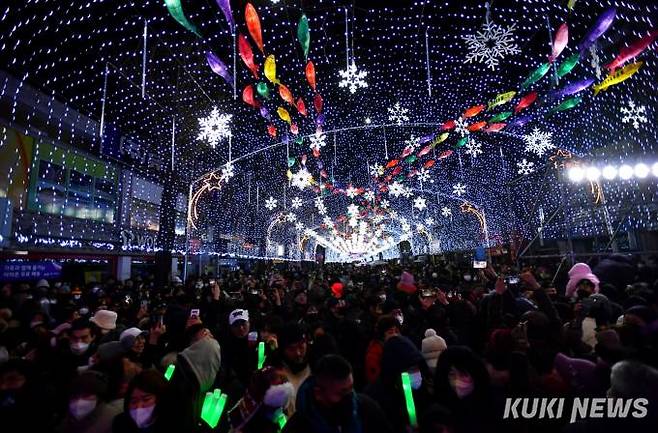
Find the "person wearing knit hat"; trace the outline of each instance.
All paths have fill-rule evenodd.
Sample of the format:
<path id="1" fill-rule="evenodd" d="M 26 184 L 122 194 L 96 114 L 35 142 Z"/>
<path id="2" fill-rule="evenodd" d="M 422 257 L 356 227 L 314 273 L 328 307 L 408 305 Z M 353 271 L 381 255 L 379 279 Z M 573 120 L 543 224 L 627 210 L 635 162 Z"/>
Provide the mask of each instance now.
<path id="1" fill-rule="evenodd" d="M 599 292 L 599 280 L 596 275 L 593 274 L 590 267 L 584 263 L 577 263 L 568 271 L 569 280 L 567 284 L 565 294 L 567 298 L 577 297 L 579 289 L 584 294 L 588 295 Z M 584 280 L 590 284 L 580 284 Z"/>
<path id="2" fill-rule="evenodd" d="M 414 277 L 409 271 L 405 271 L 400 275 L 400 280 L 397 286 L 398 290 L 408 294 L 414 294 L 417 290 Z"/>
<path id="3" fill-rule="evenodd" d="M 281 414 L 286 415 L 285 408 L 294 397 L 294 390 L 292 384 L 288 382 L 272 367 L 265 367 L 252 375 L 250 383 L 242 398 L 229 412 L 230 423 L 234 432 L 249 433 L 275 433 L 279 431 L 277 417 Z"/>
<path id="4" fill-rule="evenodd" d="M 447 347 L 446 342 L 442 337 L 438 336 L 435 330 L 430 328 L 426 330 L 424 335 L 425 337 L 422 341 L 421 347 L 422 347 L 421 351 L 426 362 L 431 372 L 434 373 L 440 355 Z"/>
<path id="5" fill-rule="evenodd" d="M 94 323 L 100 329 L 103 334 L 106 334 L 110 331 L 116 329 L 116 324 L 118 316 L 116 312 L 102 309 L 97 311 L 91 319 L 90 317 L 90 322 Z"/>
<path id="6" fill-rule="evenodd" d="M 38 289 L 43 288 L 50 288 L 50 286 L 47 280 L 45 279 L 40 279 L 36 284 L 36 286 L 34 286 Z"/>

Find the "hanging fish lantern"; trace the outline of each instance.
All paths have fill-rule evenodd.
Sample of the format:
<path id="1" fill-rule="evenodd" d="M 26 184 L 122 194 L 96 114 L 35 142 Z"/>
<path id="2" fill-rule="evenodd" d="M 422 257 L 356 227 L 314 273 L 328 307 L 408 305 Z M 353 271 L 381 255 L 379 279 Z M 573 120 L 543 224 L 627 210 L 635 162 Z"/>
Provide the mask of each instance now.
<path id="1" fill-rule="evenodd" d="M 549 63 L 553 63 L 565 48 L 568 42 L 568 25 L 564 22 L 558 29 L 554 38 L 552 46 L 552 52 L 549 58 Z"/>
<path id="2" fill-rule="evenodd" d="M 312 89 L 316 92 L 316 77 L 314 63 L 310 60 L 309 60 L 306 65 L 305 70 L 305 74 L 307 81 Z"/>
<path id="3" fill-rule="evenodd" d="M 561 78 L 568 74 L 576 65 L 579 62 L 581 54 L 579 53 L 575 53 L 562 62 L 557 69 L 557 75 Z"/>
<path id="4" fill-rule="evenodd" d="M 277 134 L 277 130 L 275 126 L 273 125 L 268 125 L 267 130 L 268 130 L 268 134 L 272 137 L 275 138 Z"/>
<path id="5" fill-rule="evenodd" d="M 323 101 L 322 96 L 318 93 L 317 93 L 314 98 L 314 107 L 317 113 L 321 113 L 322 111 L 323 105 Z"/>
<path id="6" fill-rule="evenodd" d="M 616 15 L 616 7 L 611 7 L 599 16 L 596 22 L 579 44 L 578 49 L 581 54 L 590 48 L 593 44 L 612 24 Z"/>
<path id="7" fill-rule="evenodd" d="M 315 122 L 317 126 L 322 126 L 325 122 L 325 118 L 324 114 L 320 114 L 316 117 Z"/>
<path id="8" fill-rule="evenodd" d="M 296 159 L 295 157 L 288 157 L 287 160 L 288 167 L 291 168 L 295 165 Z"/>
<path id="9" fill-rule="evenodd" d="M 418 158 L 414 155 L 411 155 L 406 158 L 405 163 L 409 164 L 413 164 L 417 159 Z M 398 168 L 400 168 L 399 166 Z"/>
<path id="10" fill-rule="evenodd" d="M 280 97 L 285 101 L 294 106 L 295 105 L 293 96 L 290 90 L 284 85 L 280 83 L 278 89 Z"/>
<path id="11" fill-rule="evenodd" d="M 621 49 L 619 53 L 612 62 L 605 66 L 605 68 L 612 72 L 625 63 L 635 58 L 654 42 L 658 35 L 658 29 L 654 29 L 647 35 L 637 40 L 627 47 Z"/>
<path id="12" fill-rule="evenodd" d="M 466 137 L 462 137 L 456 144 L 456 147 L 462 147 L 468 142 L 469 138 L 468 136 L 464 136 Z"/>
<path id="13" fill-rule="evenodd" d="M 231 8 L 230 1 L 231 0 L 215 0 L 222 11 L 226 19 L 226 20 L 230 27 L 232 32 L 236 31 L 235 30 L 235 24 Z"/>
<path id="14" fill-rule="evenodd" d="M 481 121 L 472 124 L 467 127 L 468 131 L 473 132 L 479 131 L 480 130 L 486 126 L 487 122 L 485 121 Z M 469 137 L 464 137 L 467 138 Z"/>
<path id="15" fill-rule="evenodd" d="M 264 49 L 261 28 L 260 20 L 256 10 L 251 3 L 247 3 L 245 10 L 245 19 L 248 30 L 252 38 L 263 55 L 264 53 Z"/>
<path id="16" fill-rule="evenodd" d="M 516 94 L 516 92 L 514 91 L 510 91 L 505 93 L 499 94 L 492 100 L 488 103 L 488 107 L 487 110 L 489 110 L 493 108 L 498 106 L 503 105 L 513 99 Z"/>
<path id="17" fill-rule="evenodd" d="M 475 116 L 482 112 L 486 107 L 485 105 L 479 105 L 471 107 L 464 112 L 462 117 L 465 118 L 470 118 Z"/>
<path id="18" fill-rule="evenodd" d="M 287 170 L 286 174 L 287 178 L 289 181 L 292 180 L 293 175 L 291 171 L 292 170 Z"/>
<path id="19" fill-rule="evenodd" d="M 305 60 L 308 56 L 310 44 L 310 38 L 309 23 L 306 15 L 302 14 L 300 19 L 298 25 L 297 37 L 303 51 Z"/>
<path id="20" fill-rule="evenodd" d="M 258 108 L 258 101 L 255 99 L 254 94 L 254 90 L 252 85 L 247 85 L 244 89 L 242 94 L 242 98 L 244 102 L 251 106 L 255 108 Z"/>
<path id="21" fill-rule="evenodd" d="M 206 54 L 206 58 L 207 62 L 211 69 L 214 73 L 220 76 L 233 88 L 234 83 L 233 78 L 228 70 L 227 66 L 213 53 L 209 50 Z"/>
<path id="22" fill-rule="evenodd" d="M 527 94 L 522 97 L 518 103 L 514 110 L 514 113 L 517 113 L 533 104 L 537 98 L 538 95 L 537 92 L 532 92 Z"/>
<path id="23" fill-rule="evenodd" d="M 510 117 L 513 113 L 512 111 L 505 111 L 507 112 L 502 112 L 492 117 L 487 121 L 490 123 L 497 123 L 502 121 L 505 120 Z"/>
<path id="24" fill-rule="evenodd" d="M 431 141 L 435 138 L 436 134 L 432 133 L 433 134 L 429 134 L 422 137 L 418 140 L 418 143 L 421 144 L 427 143 Z"/>
<path id="25" fill-rule="evenodd" d="M 260 109 L 260 115 L 267 120 L 270 120 L 271 122 L 271 115 L 269 111 L 266 106 L 261 106 Z"/>
<path id="26" fill-rule="evenodd" d="M 424 156 L 430 152 L 433 148 L 433 146 L 431 145 L 426 145 L 422 150 L 418 152 L 417 156 L 420 157 Z"/>
<path id="27" fill-rule="evenodd" d="M 410 145 L 408 146 L 406 146 L 401 155 L 401 158 L 405 158 L 406 157 L 412 153 L 414 149 L 414 146 Z"/>
<path id="28" fill-rule="evenodd" d="M 249 43 L 244 35 L 240 33 L 238 36 L 238 44 L 240 56 L 243 61 L 247 67 L 253 74 L 254 78 L 258 79 L 258 66 L 255 64 L 253 52 Z"/>
<path id="29" fill-rule="evenodd" d="M 498 132 L 505 128 L 507 124 L 505 123 L 492 123 L 485 129 L 484 130 L 485 132 L 490 133 Z"/>
<path id="30" fill-rule="evenodd" d="M 528 76 L 521 86 L 524 89 L 538 81 L 549 71 L 550 67 L 550 63 L 543 63 Z"/>
<path id="31" fill-rule="evenodd" d="M 274 84 L 279 84 L 279 81 L 276 76 L 276 61 L 274 55 L 269 55 L 266 59 L 264 65 L 264 72 L 265 76 L 268 80 Z"/>
<path id="32" fill-rule="evenodd" d="M 438 136 L 431 144 L 431 145 L 433 148 L 444 141 L 448 138 L 449 134 L 450 133 L 446 132 Z"/>
<path id="33" fill-rule="evenodd" d="M 396 166 L 399 162 L 399 160 L 395 159 L 388 162 L 385 168 L 388 169 Z"/>
<path id="34" fill-rule="evenodd" d="M 285 108 L 281 107 L 278 107 L 277 109 L 277 113 L 281 120 L 282 120 L 290 124 L 291 124 L 291 120 L 290 116 L 288 112 Z"/>
<path id="35" fill-rule="evenodd" d="M 557 99 L 566 96 L 572 95 L 580 92 L 591 86 L 594 82 L 594 78 L 589 78 L 566 84 L 563 88 L 551 92 L 550 97 Z"/>
<path id="36" fill-rule="evenodd" d="M 307 116 L 307 114 L 308 114 L 306 109 L 305 104 L 302 98 L 300 98 L 302 97 L 298 98 L 296 103 L 296 107 L 299 113 L 303 115 L 303 116 Z"/>
<path id="37" fill-rule="evenodd" d="M 324 178 L 328 178 L 328 174 L 326 170 L 325 169 L 321 169 L 320 172 L 320 176 Z"/>
<path id="38" fill-rule="evenodd" d="M 597 95 L 601 90 L 605 90 L 611 86 L 622 82 L 629 78 L 636 73 L 643 64 L 643 61 L 639 61 L 628 65 L 619 70 L 610 73 L 606 79 L 602 82 L 597 85 L 593 86 L 594 91 L 594 95 Z"/>
<path id="39" fill-rule="evenodd" d="M 512 122 L 507 125 L 510 127 L 520 127 L 524 126 L 529 122 L 532 120 L 532 116 L 522 116 L 515 118 Z"/>
<path id="40" fill-rule="evenodd" d="M 445 122 L 444 122 L 441 127 L 441 130 L 450 130 L 456 127 L 456 122 L 453 120 L 449 120 Z"/>
<path id="41" fill-rule="evenodd" d="M 299 131 L 298 127 L 296 123 L 292 123 L 290 126 L 290 130 L 292 134 L 296 135 L 300 132 Z"/>
<path id="42" fill-rule="evenodd" d="M 579 104 L 582 100 L 582 98 L 578 97 L 573 97 L 571 98 L 566 100 L 557 106 L 552 108 L 549 112 L 548 115 L 549 115 L 562 111 L 568 110 L 573 108 Z"/>
<path id="43" fill-rule="evenodd" d="M 415 169 L 413 169 L 407 174 L 407 178 L 410 178 L 416 175 L 419 172 Z"/>
<path id="44" fill-rule="evenodd" d="M 402 167 L 398 165 L 391 173 L 392 176 L 396 176 L 402 171 Z"/>
<path id="45" fill-rule="evenodd" d="M 440 153 L 438 159 L 440 160 L 445 159 L 449 157 L 453 154 L 453 151 L 449 149 Z"/>
<path id="46" fill-rule="evenodd" d="M 262 82 L 259 82 L 256 86 L 257 91 L 260 96 L 266 99 L 270 98 L 269 88 L 266 83 Z"/>
<path id="47" fill-rule="evenodd" d="M 197 27 L 192 23 L 188 20 L 183 11 L 182 6 L 180 0 L 165 0 L 165 4 L 171 16 L 180 24 L 185 28 L 190 31 L 194 33 L 198 37 L 202 37 Z"/>
<path id="48" fill-rule="evenodd" d="M 430 168 L 434 166 L 435 164 L 435 160 L 428 160 L 428 161 L 424 163 L 423 167 L 426 168 Z"/>

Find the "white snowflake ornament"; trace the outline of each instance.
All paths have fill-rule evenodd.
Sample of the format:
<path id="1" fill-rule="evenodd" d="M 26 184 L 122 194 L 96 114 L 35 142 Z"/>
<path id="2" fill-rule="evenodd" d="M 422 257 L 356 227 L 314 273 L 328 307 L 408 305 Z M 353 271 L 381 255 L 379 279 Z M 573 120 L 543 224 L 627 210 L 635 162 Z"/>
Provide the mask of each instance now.
<path id="1" fill-rule="evenodd" d="M 647 123 L 648 121 L 646 114 L 646 106 L 636 106 L 635 102 L 629 99 L 628 103 L 628 107 L 621 107 L 622 119 L 622 123 L 627 123 L 632 122 L 633 127 L 637 130 L 640 127 L 640 123 Z"/>
<path id="2" fill-rule="evenodd" d="M 431 175 L 428 169 L 424 167 L 420 169 L 416 175 L 416 176 L 420 182 L 428 182 L 433 183 L 434 181 L 435 180 L 431 179 Z"/>
<path id="3" fill-rule="evenodd" d="M 235 175 L 234 170 L 234 165 L 230 162 L 228 162 L 221 170 L 220 182 L 226 182 Z"/>
<path id="4" fill-rule="evenodd" d="M 291 184 L 301 190 L 302 190 L 311 185 L 313 178 L 310 172 L 305 168 L 301 168 L 298 172 L 293 174 L 291 181 Z"/>
<path id="5" fill-rule="evenodd" d="M 483 153 L 481 146 L 481 144 L 472 139 L 469 139 L 467 143 L 465 145 L 465 149 L 466 147 L 465 153 L 469 155 L 473 158 L 475 159 L 479 155 Z"/>
<path id="6" fill-rule="evenodd" d="M 355 204 L 350 204 L 347 208 L 347 215 L 354 218 L 358 215 L 359 211 L 359 209 L 357 205 Z"/>
<path id="7" fill-rule="evenodd" d="M 548 150 L 555 148 L 552 142 L 552 132 L 543 132 L 538 129 L 540 128 L 534 128 L 532 133 L 526 135 L 522 138 L 526 144 L 525 151 L 529 153 L 533 153 L 540 157 L 544 155 Z"/>
<path id="8" fill-rule="evenodd" d="M 358 194 L 358 189 L 353 187 L 351 184 L 345 191 L 347 196 L 350 198 L 355 198 Z"/>
<path id="9" fill-rule="evenodd" d="M 265 207 L 270 211 L 276 208 L 278 200 L 270 196 L 265 202 Z"/>
<path id="10" fill-rule="evenodd" d="M 297 219 L 297 215 L 291 212 L 285 215 L 287 216 L 285 217 L 287 222 L 291 222 L 292 223 L 296 221 Z"/>
<path id="11" fill-rule="evenodd" d="M 387 108 L 389 114 L 388 119 L 393 122 L 397 125 L 401 125 L 409 120 L 408 113 L 408 109 L 401 106 L 399 102 L 395 102 L 397 103 L 392 107 Z"/>
<path id="12" fill-rule="evenodd" d="M 464 119 L 460 117 L 455 122 L 455 132 L 460 134 L 461 137 L 463 137 L 470 134 L 470 131 L 466 128 L 469 126 L 465 121 Z"/>
<path id="13" fill-rule="evenodd" d="M 414 202 L 413 206 L 419 210 L 419 211 L 423 211 L 427 206 L 426 203 L 426 199 L 422 197 L 416 197 L 414 201 Z"/>
<path id="14" fill-rule="evenodd" d="M 396 181 L 392 183 L 389 187 L 389 194 L 397 198 L 405 193 L 405 187 L 401 183 Z"/>
<path id="15" fill-rule="evenodd" d="M 300 231 L 304 230 L 304 224 L 300 222 L 297 222 L 295 225 L 296 230 Z"/>
<path id="16" fill-rule="evenodd" d="M 204 118 L 199 118 L 198 121 L 201 129 L 197 137 L 198 140 L 205 140 L 214 149 L 218 143 L 224 139 L 229 137 L 232 135 L 229 123 L 233 116 L 229 114 L 220 114 L 218 108 L 214 107 L 209 116 Z"/>
<path id="17" fill-rule="evenodd" d="M 521 52 L 514 40 L 513 34 L 516 25 L 514 24 L 506 28 L 491 22 L 488 20 L 477 33 L 461 37 L 466 41 L 469 52 L 464 63 L 483 63 L 493 71 L 499 64 L 500 59 L 503 59 L 507 55 L 517 54 Z"/>
<path id="18" fill-rule="evenodd" d="M 425 219 L 425 224 L 428 228 L 429 227 L 433 226 L 435 222 L 433 218 L 431 217 L 429 217 Z"/>
<path id="19" fill-rule="evenodd" d="M 452 212 L 450 208 L 446 206 L 441 209 L 441 212 L 442 216 L 447 218 L 452 216 Z"/>
<path id="20" fill-rule="evenodd" d="M 466 186 L 460 183 L 456 183 L 458 184 L 453 185 L 453 194 L 458 196 L 459 197 L 460 197 L 465 194 L 466 190 Z"/>
<path id="21" fill-rule="evenodd" d="M 383 209 L 387 209 L 390 205 L 389 201 L 385 199 L 384 199 L 380 201 L 379 207 Z"/>
<path id="22" fill-rule="evenodd" d="M 346 70 L 340 70 L 339 73 L 342 79 L 339 83 L 339 87 L 343 88 L 346 87 L 349 89 L 350 93 L 354 94 L 358 88 L 365 88 L 369 86 L 365 80 L 367 75 L 367 71 L 359 71 L 353 59 L 352 64 L 348 65 Z"/>
<path id="23" fill-rule="evenodd" d="M 291 205 L 293 209 L 297 209 L 301 207 L 303 202 L 301 198 L 297 197 L 296 197 L 292 199 Z"/>
<path id="24" fill-rule="evenodd" d="M 375 197 L 375 196 L 374 192 L 370 191 L 367 191 L 364 195 L 364 199 L 368 201 L 374 201 Z"/>
<path id="25" fill-rule="evenodd" d="M 384 174 L 385 169 L 383 165 L 377 163 L 369 167 L 370 175 L 374 177 L 380 176 Z"/>
<path id="26" fill-rule="evenodd" d="M 523 175 L 527 175 L 532 173 L 535 171 L 533 167 L 534 167 L 534 163 L 528 161 L 524 158 L 522 161 L 518 162 L 517 163 L 518 170 L 518 174 Z"/>
<path id="27" fill-rule="evenodd" d="M 319 151 L 321 148 L 326 146 L 326 135 L 320 130 L 316 130 L 316 132 L 309 136 L 310 143 L 309 148 L 314 151 Z"/>

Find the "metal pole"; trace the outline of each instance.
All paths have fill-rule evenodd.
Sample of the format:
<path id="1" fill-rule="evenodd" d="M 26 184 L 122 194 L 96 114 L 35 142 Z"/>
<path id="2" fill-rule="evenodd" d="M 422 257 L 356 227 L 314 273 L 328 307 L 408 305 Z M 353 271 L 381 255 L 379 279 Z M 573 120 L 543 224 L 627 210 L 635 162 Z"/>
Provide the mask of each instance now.
<path id="1" fill-rule="evenodd" d="M 549 21 L 548 15 L 546 18 L 548 34 L 549 36 L 549 44 L 552 50 L 553 39 L 553 36 L 551 28 L 550 19 Z M 557 72 L 557 67 L 555 62 L 554 60 L 552 64 L 554 83 L 555 88 L 559 83 L 559 78 Z"/>
<path id="2" fill-rule="evenodd" d="M 233 27 L 233 82 L 233 95 L 234 99 L 237 99 L 237 52 L 236 54 L 237 48 L 236 50 L 237 44 L 237 35 L 235 31 L 235 27 Z"/>
<path id="3" fill-rule="evenodd" d="M 429 52 L 428 33 L 429 27 L 427 27 L 425 33 L 425 38 L 426 58 L 427 78 L 428 92 L 430 97 L 432 96 L 431 85 L 431 80 L 430 63 Z"/>
<path id="4" fill-rule="evenodd" d="M 144 23 L 143 42 L 143 46 L 142 79 L 142 98 L 145 97 L 146 77 L 147 50 L 148 25 L 148 21 L 145 19 Z"/>
<path id="5" fill-rule="evenodd" d="M 102 101 L 101 114 L 99 134 L 100 140 L 101 138 L 100 145 L 100 151 L 102 154 L 102 144 L 104 131 L 105 117 L 105 111 L 107 91 L 109 68 L 107 61 L 104 72 L 104 81 Z"/>
<path id="6" fill-rule="evenodd" d="M 189 249 L 190 227 L 190 221 L 192 209 L 191 208 L 191 201 L 194 182 L 192 182 L 189 187 L 188 198 L 188 208 L 186 224 L 186 229 L 185 233 L 186 237 L 185 246 L 184 260 L 183 275 L 183 280 L 185 284 L 188 276 L 188 263 Z"/>

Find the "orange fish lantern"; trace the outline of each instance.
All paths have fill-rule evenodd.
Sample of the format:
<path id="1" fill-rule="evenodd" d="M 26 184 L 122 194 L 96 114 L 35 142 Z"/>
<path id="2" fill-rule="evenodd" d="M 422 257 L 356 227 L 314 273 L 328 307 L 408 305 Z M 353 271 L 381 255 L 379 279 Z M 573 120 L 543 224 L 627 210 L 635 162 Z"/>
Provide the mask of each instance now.
<path id="1" fill-rule="evenodd" d="M 422 166 L 425 168 L 430 168 L 434 166 L 435 164 L 435 160 L 429 160 Z"/>
<path id="2" fill-rule="evenodd" d="M 441 127 L 441 130 L 450 130 L 454 128 L 455 128 L 456 124 L 454 120 L 449 120 L 445 122 L 444 122 Z"/>
<path id="3" fill-rule="evenodd" d="M 482 129 L 486 126 L 487 122 L 485 121 L 482 121 L 471 124 L 467 128 L 470 132 L 474 132 L 478 131 Z"/>
<path id="4" fill-rule="evenodd" d="M 314 148 L 312 152 L 312 154 L 315 158 L 319 158 L 320 156 L 320 150 L 318 148 Z"/>
<path id="5" fill-rule="evenodd" d="M 294 106 L 295 105 L 293 96 L 289 89 L 284 85 L 280 84 L 278 88 L 279 92 L 279 94 L 283 100 Z"/>
<path id="6" fill-rule="evenodd" d="M 441 152 L 438 158 L 439 160 L 445 159 L 449 157 L 453 154 L 453 151 L 451 150 L 446 150 L 442 152 Z"/>
<path id="7" fill-rule="evenodd" d="M 399 163 L 399 160 L 395 159 L 390 161 L 389 161 L 386 166 L 387 169 L 391 168 L 395 166 Z"/>
<path id="8" fill-rule="evenodd" d="M 321 113 L 322 111 L 323 105 L 323 101 L 322 97 L 319 93 L 315 95 L 314 100 L 314 107 L 317 113 Z"/>
<path id="9" fill-rule="evenodd" d="M 290 131 L 295 135 L 296 135 L 300 132 L 299 131 L 298 127 L 296 123 L 292 123 L 290 127 Z"/>
<path id="10" fill-rule="evenodd" d="M 297 99 L 296 105 L 298 112 L 304 116 L 308 116 L 306 115 L 308 114 L 306 109 L 305 104 L 302 98 L 301 97 Z"/>
<path id="11" fill-rule="evenodd" d="M 505 128 L 506 127 L 506 123 L 493 123 L 489 125 L 484 131 L 490 133 L 498 132 Z"/>
<path id="12" fill-rule="evenodd" d="M 270 125 L 267 127 L 268 133 L 269 135 L 274 138 L 277 136 L 277 130 L 275 126 L 274 125 Z"/>
<path id="13" fill-rule="evenodd" d="M 463 117 L 465 118 L 469 118 L 473 117 L 477 115 L 485 109 L 487 107 L 484 105 L 479 105 L 471 107 L 464 112 Z"/>
<path id="14" fill-rule="evenodd" d="M 258 108 L 258 101 L 255 99 L 254 94 L 254 89 L 252 85 L 247 85 L 244 89 L 242 95 L 243 101 L 249 105 L 255 108 Z"/>
<path id="15" fill-rule="evenodd" d="M 311 88 L 315 91 L 316 91 L 316 79 L 314 63 L 313 62 L 309 60 L 307 63 L 305 70 L 305 75 L 308 82 Z"/>
<path id="16" fill-rule="evenodd" d="M 245 19 L 247 26 L 249 32 L 252 38 L 262 53 L 264 54 L 264 49 L 262 37 L 261 26 L 259 17 L 255 8 L 251 3 L 247 3 L 245 10 Z"/>
<path id="17" fill-rule="evenodd" d="M 241 58 L 247 67 L 253 74 L 254 78 L 258 79 L 259 73 L 258 74 L 259 67 L 255 64 L 253 52 L 249 43 L 244 35 L 241 32 L 238 36 L 238 45 Z"/>
<path id="18" fill-rule="evenodd" d="M 397 175 L 402 171 L 402 167 L 401 166 L 397 166 L 391 173 L 392 176 L 396 176 Z"/>

